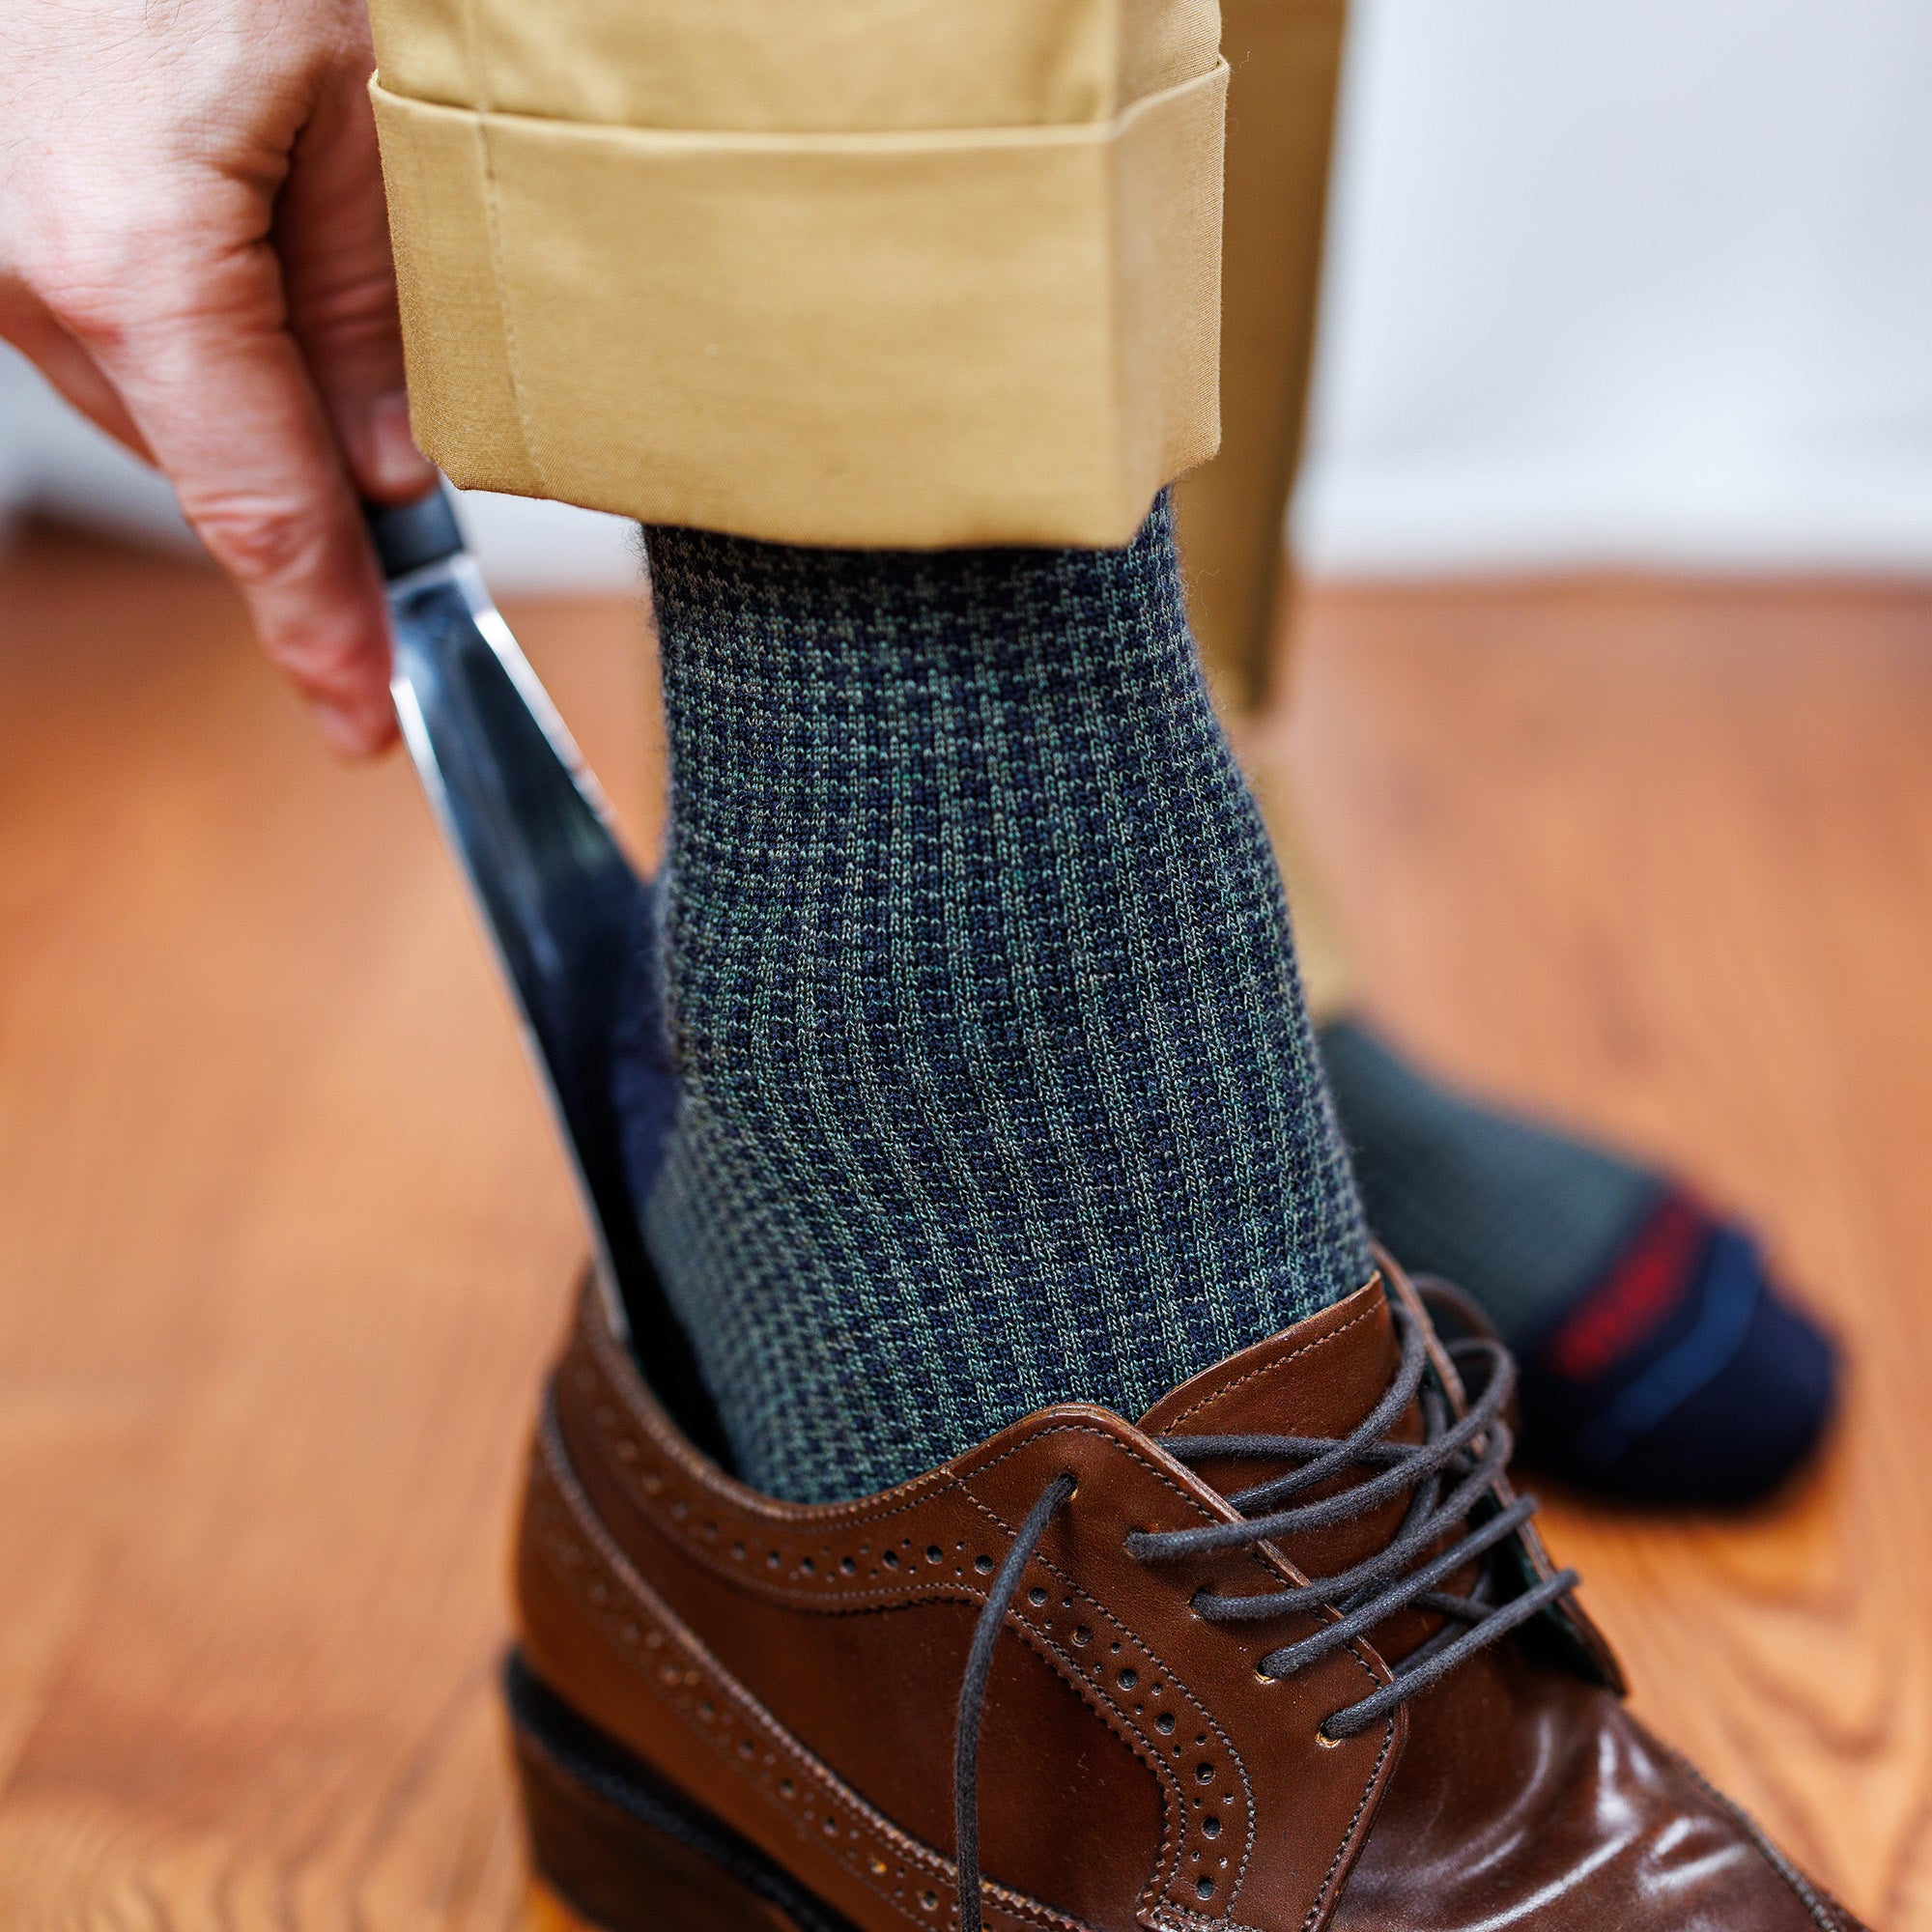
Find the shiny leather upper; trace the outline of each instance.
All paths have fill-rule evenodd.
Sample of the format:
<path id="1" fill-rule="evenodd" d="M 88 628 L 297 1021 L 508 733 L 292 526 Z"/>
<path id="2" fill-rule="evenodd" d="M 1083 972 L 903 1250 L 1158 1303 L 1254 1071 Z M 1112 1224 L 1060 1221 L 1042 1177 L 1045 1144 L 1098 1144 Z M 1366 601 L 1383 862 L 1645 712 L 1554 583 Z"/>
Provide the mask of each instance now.
<path id="1" fill-rule="evenodd" d="M 835 1506 L 785 1505 L 736 1484 L 679 1435 L 587 1293 L 537 1428 L 517 1548 L 517 1598 L 526 1660 L 557 1693 L 754 1843 L 864 1932 L 944 1925 L 955 1915 L 952 1771 L 956 1701 L 976 1616 L 1019 1523 L 1058 1476 L 1077 1480 L 1027 1569 L 994 1658 L 980 1753 L 980 1810 L 986 1924 L 1158 1932 L 1449 1932 L 1531 1924 L 1543 1932 L 1839 1932 L 1855 1921 L 1794 1872 L 1743 1818 L 1624 1712 L 1606 1646 L 1577 1610 L 1548 1613 L 1355 1737 L 1328 1742 L 1322 1720 L 1390 1678 L 1381 1654 L 1360 1640 L 1284 1680 L 1257 1676 L 1257 1659 L 1313 1624 L 1210 1625 L 1189 1607 L 1198 1591 L 1250 1592 L 1341 1570 L 1391 1532 L 1401 1505 L 1297 1539 L 1155 1567 L 1127 1553 L 1131 1533 L 1236 1520 L 1211 1462 L 1190 1470 L 1161 1449 L 1163 1435 L 1347 1434 L 1388 1386 L 1398 1353 L 1387 1295 L 1378 1284 L 1178 1388 L 1136 1425 L 1078 1404 L 1043 1409 L 944 1466 L 879 1495 Z M 1429 1624 L 1406 1611 L 1373 1634 L 1398 1659 Z M 1548 1574 L 1529 1537 L 1515 1551 L 1526 1574 Z"/>

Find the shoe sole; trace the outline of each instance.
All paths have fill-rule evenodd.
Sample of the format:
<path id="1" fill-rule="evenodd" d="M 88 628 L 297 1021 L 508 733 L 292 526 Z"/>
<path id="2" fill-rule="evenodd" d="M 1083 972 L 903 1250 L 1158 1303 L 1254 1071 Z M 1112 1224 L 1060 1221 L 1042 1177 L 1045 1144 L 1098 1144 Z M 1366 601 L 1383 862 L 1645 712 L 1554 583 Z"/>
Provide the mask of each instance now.
<path id="1" fill-rule="evenodd" d="M 504 1666 L 504 1686 L 534 1877 L 580 1919 L 603 1932 L 854 1932 L 850 1921 L 816 1898 L 770 1858 L 653 1773 L 550 1690 L 514 1651 Z"/>

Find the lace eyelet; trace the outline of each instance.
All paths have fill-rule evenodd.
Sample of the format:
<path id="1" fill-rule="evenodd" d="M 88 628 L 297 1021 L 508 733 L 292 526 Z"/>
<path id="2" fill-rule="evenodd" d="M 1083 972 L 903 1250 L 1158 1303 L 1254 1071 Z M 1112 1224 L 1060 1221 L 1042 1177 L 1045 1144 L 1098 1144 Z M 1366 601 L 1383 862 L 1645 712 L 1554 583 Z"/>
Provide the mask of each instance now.
<path id="1" fill-rule="evenodd" d="M 1332 1736 L 1328 1733 L 1325 1722 L 1315 1733 L 1315 1741 L 1318 1747 L 1324 1749 L 1333 1749 L 1342 1747 L 1349 1740 Z"/>

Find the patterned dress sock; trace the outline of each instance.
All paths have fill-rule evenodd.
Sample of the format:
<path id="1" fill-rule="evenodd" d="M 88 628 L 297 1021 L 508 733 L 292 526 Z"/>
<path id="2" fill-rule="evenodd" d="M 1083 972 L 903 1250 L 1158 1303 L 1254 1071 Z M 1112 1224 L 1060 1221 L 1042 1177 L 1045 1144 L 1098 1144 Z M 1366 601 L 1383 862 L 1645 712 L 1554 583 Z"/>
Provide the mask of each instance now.
<path id="1" fill-rule="evenodd" d="M 1813 1450 L 1833 1406 L 1835 1351 L 1814 1322 L 1776 1290 L 1748 1233 L 1719 1218 L 1681 1184 L 1581 1139 L 1469 1098 L 1429 1079 L 1358 1021 L 1337 1020 L 1320 1030 L 1321 1049 L 1372 1228 L 1406 1267 L 1456 1281 L 1478 1300 L 1519 1354 L 1524 1457 L 1602 1492 L 1647 1503 L 1738 1505 L 1776 1488 Z"/>
<path id="2" fill-rule="evenodd" d="M 1134 1416 L 1179 1381 L 1360 1287 L 1372 1273 L 1363 1224 L 1301 996 L 1279 879 L 1264 830 L 1210 708 L 1186 623 L 1166 500 L 1125 551 L 863 553 L 769 545 L 676 528 L 646 531 L 670 733 L 673 828 L 660 925 L 640 940 L 637 1004 L 668 1003 L 668 1028 L 640 1019 L 627 1044 L 632 1156 L 655 1268 L 691 1339 L 745 1480 L 795 1500 L 853 1497 L 917 1473 L 1045 1403 L 1086 1398 Z"/>

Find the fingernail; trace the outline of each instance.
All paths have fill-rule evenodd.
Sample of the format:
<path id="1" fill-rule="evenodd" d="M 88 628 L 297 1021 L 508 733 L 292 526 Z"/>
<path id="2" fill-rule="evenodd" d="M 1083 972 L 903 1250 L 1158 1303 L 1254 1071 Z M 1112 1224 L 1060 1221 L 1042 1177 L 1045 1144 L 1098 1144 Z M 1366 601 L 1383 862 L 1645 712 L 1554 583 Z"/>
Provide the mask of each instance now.
<path id="1" fill-rule="evenodd" d="M 410 428 L 407 393 L 396 391 L 376 400 L 367 411 L 365 459 L 372 473 L 368 479 L 374 490 L 385 497 L 401 497 L 433 482 L 435 471 L 414 444 Z"/>

